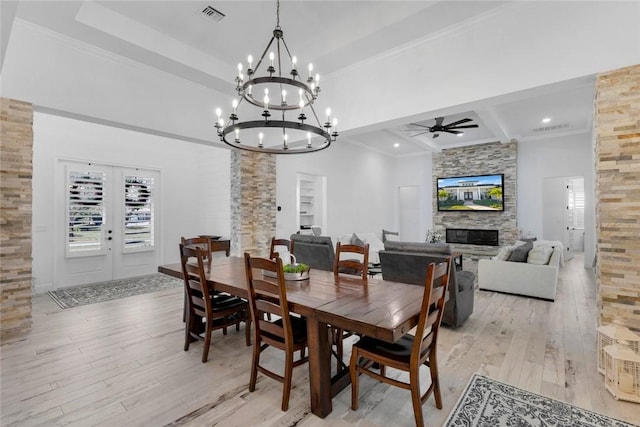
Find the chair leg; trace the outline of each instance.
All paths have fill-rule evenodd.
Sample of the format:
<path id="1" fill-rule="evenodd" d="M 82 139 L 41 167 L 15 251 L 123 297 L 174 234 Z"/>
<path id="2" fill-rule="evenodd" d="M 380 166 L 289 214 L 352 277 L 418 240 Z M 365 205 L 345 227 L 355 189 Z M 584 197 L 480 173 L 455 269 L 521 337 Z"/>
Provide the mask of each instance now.
<path id="1" fill-rule="evenodd" d="M 250 317 L 247 312 L 247 316 L 245 322 L 245 336 L 246 346 L 251 346 L 251 317 Z"/>
<path id="2" fill-rule="evenodd" d="M 186 314 L 185 325 L 185 336 L 184 351 L 188 351 L 190 346 L 191 338 L 190 331 L 191 333 L 193 319 L 191 315 L 188 313 Z"/>
<path id="3" fill-rule="evenodd" d="M 359 377 L 357 369 L 358 361 L 358 352 L 357 347 L 353 346 L 350 362 L 350 376 L 352 388 L 351 405 L 351 410 L 358 410 L 358 397 Z"/>
<path id="4" fill-rule="evenodd" d="M 282 399 L 282 403 L 281 407 L 282 411 L 287 411 L 289 403 L 292 379 L 293 361 L 294 353 L 288 351 L 285 358 L 284 379 Z"/>
<path id="5" fill-rule="evenodd" d="M 424 425 L 422 407 L 421 396 L 420 391 L 419 370 L 419 366 L 415 369 L 410 370 L 410 388 L 415 420 L 417 427 L 423 427 Z"/>
<path id="6" fill-rule="evenodd" d="M 208 355 L 212 337 L 213 329 L 210 319 L 207 319 L 206 323 L 205 336 L 203 352 L 202 359 L 202 363 L 206 363 L 208 359 Z"/>
<path id="7" fill-rule="evenodd" d="M 249 391 L 251 392 L 255 391 L 256 382 L 257 378 L 257 368 L 259 364 L 260 360 L 260 341 L 256 338 L 254 343 L 253 350 L 252 363 L 250 376 Z"/>
<path id="8" fill-rule="evenodd" d="M 343 360 L 344 351 L 343 346 L 343 329 L 337 328 L 335 331 L 335 339 L 337 359 L 337 374 L 341 371 Z"/>
<path id="9" fill-rule="evenodd" d="M 433 386 L 433 390 L 436 406 L 438 409 L 442 409 L 443 405 L 442 404 L 442 399 L 440 389 L 439 378 L 437 364 L 437 360 L 436 355 L 434 350 L 429 358 L 429 366 L 431 375 L 431 379 Z"/>

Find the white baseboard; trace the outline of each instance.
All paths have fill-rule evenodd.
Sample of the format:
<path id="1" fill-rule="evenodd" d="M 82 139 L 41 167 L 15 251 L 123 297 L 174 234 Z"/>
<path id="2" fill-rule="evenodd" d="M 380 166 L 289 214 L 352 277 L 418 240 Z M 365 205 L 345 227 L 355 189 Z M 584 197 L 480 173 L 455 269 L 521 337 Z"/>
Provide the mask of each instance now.
<path id="1" fill-rule="evenodd" d="M 46 283 L 44 284 L 35 284 L 33 287 L 33 294 L 35 295 L 39 295 L 44 294 L 50 291 L 54 290 L 54 288 L 53 283 Z"/>

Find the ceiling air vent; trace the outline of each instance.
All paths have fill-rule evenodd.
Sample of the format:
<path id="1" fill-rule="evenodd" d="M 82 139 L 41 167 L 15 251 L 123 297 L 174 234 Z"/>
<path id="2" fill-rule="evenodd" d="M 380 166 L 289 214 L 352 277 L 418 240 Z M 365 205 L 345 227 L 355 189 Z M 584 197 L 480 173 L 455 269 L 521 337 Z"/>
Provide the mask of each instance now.
<path id="1" fill-rule="evenodd" d="M 534 132 L 545 132 L 556 131 L 570 128 L 570 124 L 566 123 L 562 124 L 548 126 L 545 126 L 531 129 L 533 133 Z"/>
<path id="2" fill-rule="evenodd" d="M 200 12 L 200 14 L 213 20 L 216 22 L 220 22 L 225 16 L 226 15 L 209 5 L 206 5 Z"/>

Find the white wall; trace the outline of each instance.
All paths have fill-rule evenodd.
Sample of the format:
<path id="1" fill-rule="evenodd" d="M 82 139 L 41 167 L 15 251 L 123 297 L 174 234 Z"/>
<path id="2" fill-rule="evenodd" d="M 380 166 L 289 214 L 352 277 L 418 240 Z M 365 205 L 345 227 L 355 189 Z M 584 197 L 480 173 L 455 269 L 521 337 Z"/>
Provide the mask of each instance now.
<path id="1" fill-rule="evenodd" d="M 159 170 L 161 174 L 160 243 L 160 263 L 178 262 L 178 244 L 180 237 L 214 232 L 229 236 L 230 227 L 229 214 L 229 152 L 225 150 L 72 119 L 35 112 L 34 117 L 33 198 L 33 273 L 36 292 L 43 292 L 53 287 L 55 251 L 64 251 L 64 244 L 54 239 L 53 211 L 65 208 L 62 200 L 55 197 L 54 178 L 59 159 L 92 161 L 97 164 L 131 166 Z M 202 203 L 203 199 L 212 202 Z M 55 205 L 57 199 L 61 205 Z"/>
<path id="2" fill-rule="evenodd" d="M 382 228 L 395 228 L 395 176 L 393 159 L 361 147 L 337 141 L 328 149 L 312 154 L 278 156 L 276 161 L 277 181 L 276 203 L 283 208 L 276 215 L 276 233 L 278 237 L 287 237 L 296 232 L 296 173 L 301 172 L 317 175 L 327 176 L 327 229 L 321 233 L 336 238 L 341 235 L 356 232 L 374 232 L 380 236 Z"/>
<path id="3" fill-rule="evenodd" d="M 394 206 L 397 206 L 398 194 L 398 187 L 403 186 L 418 186 L 419 190 L 419 207 L 420 215 L 418 220 L 419 228 L 417 235 L 421 236 L 421 240 L 424 240 L 427 230 L 433 228 L 433 197 L 432 174 L 432 157 L 431 152 L 420 156 L 403 157 L 395 159 L 395 171 Z M 398 224 L 396 223 L 388 230 L 398 230 Z M 396 212 L 396 221 L 398 217 L 398 212 Z"/>
<path id="4" fill-rule="evenodd" d="M 562 177 L 583 176 L 585 181 L 585 244 L 584 253 L 585 267 L 591 268 L 595 249 L 595 207 L 593 197 L 594 167 L 592 153 L 592 134 L 582 134 L 552 139 L 519 142 L 518 149 L 518 226 L 525 231 L 530 231 L 537 236 L 542 236 L 543 228 L 543 184 L 544 178 L 553 177 Z"/>

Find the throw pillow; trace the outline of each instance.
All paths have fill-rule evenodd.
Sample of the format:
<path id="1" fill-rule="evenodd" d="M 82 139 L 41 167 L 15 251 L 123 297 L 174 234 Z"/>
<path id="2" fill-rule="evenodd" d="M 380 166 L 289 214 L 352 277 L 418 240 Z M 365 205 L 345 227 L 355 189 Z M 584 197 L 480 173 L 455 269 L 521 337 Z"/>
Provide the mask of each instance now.
<path id="1" fill-rule="evenodd" d="M 363 247 L 365 244 L 365 242 L 358 237 L 354 232 L 351 238 L 351 244 L 356 245 Z"/>
<path id="2" fill-rule="evenodd" d="M 394 232 L 383 229 L 382 230 L 382 241 L 383 243 L 387 241 L 387 240 L 392 241 L 399 241 L 399 234 L 398 232 Z"/>
<path id="3" fill-rule="evenodd" d="M 514 248 L 509 257 L 507 261 L 518 262 L 526 262 L 529 251 L 534 248 L 532 243 L 525 243 Z"/>
<path id="4" fill-rule="evenodd" d="M 547 265 L 550 259 L 553 252 L 553 247 L 546 245 L 539 245 L 534 247 L 528 254 L 527 263 L 531 264 L 542 265 Z"/>
<path id="5" fill-rule="evenodd" d="M 492 258 L 493 260 L 506 261 L 508 260 L 514 248 L 513 246 L 505 246 L 501 248 L 500 249 L 497 255 Z"/>
<path id="6" fill-rule="evenodd" d="M 379 264 L 379 251 L 384 249 L 384 244 L 378 236 L 375 233 L 368 232 L 364 233 L 353 233 L 363 242 L 369 244 L 369 263 L 374 264 Z"/>

